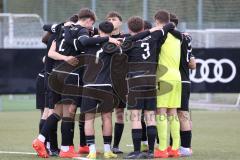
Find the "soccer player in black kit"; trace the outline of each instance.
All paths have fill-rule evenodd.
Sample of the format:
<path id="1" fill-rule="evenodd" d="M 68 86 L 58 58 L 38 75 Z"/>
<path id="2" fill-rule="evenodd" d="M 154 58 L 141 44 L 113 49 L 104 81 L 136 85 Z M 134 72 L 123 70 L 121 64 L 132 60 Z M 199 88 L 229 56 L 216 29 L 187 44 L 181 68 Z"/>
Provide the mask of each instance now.
<path id="1" fill-rule="evenodd" d="M 124 128 L 124 108 L 126 107 L 126 103 L 120 98 L 119 99 L 119 104 L 115 109 L 116 117 L 116 121 L 114 127 L 114 138 L 112 150 L 114 154 L 120 154 L 124 153 L 120 150 L 119 146 Z M 111 34 L 111 37 L 116 38 L 123 38 L 123 34 L 121 31 L 122 21 L 122 17 L 119 13 L 114 11 L 109 11 L 106 17 L 106 20 L 112 23 L 114 27 L 114 28 Z M 117 65 L 119 65 L 119 67 L 121 66 L 123 61 L 125 60 L 123 56 L 119 55 L 119 57 L 117 61 L 114 62 L 118 64 L 114 64 Z"/>
<path id="2" fill-rule="evenodd" d="M 82 102 L 81 113 L 85 113 L 85 128 L 86 140 L 89 147 L 89 153 L 87 158 L 92 159 L 96 159 L 97 154 L 96 153 L 95 141 L 94 126 L 94 119 L 96 112 L 101 114 L 103 126 L 102 127 L 103 131 L 104 151 L 104 158 L 117 158 L 116 154 L 112 153 L 111 149 L 112 133 L 112 113 L 113 107 L 107 108 L 103 105 L 99 99 L 96 99 L 96 92 L 89 92 L 88 89 L 94 89 L 104 91 L 111 93 L 113 92 L 111 79 L 110 76 L 110 64 L 112 55 L 115 51 L 112 53 L 107 53 L 103 46 L 108 44 L 103 42 L 90 46 L 85 54 L 94 55 L 96 59 L 94 63 L 98 63 L 102 62 L 102 66 L 101 69 L 93 82 L 85 82 L 84 85 L 83 95 L 84 97 Z M 113 23 L 105 21 L 99 24 L 99 29 L 100 37 L 106 37 L 106 36 L 110 37 L 110 35 L 113 30 Z"/>
<path id="3" fill-rule="evenodd" d="M 157 53 L 160 48 L 161 41 L 165 34 L 169 31 L 174 29 L 174 24 L 170 23 L 163 27 L 164 28 L 155 27 L 149 30 L 149 35 L 146 37 L 139 40 L 133 42 L 133 46 L 130 50 L 126 51 L 128 57 L 128 61 L 134 63 L 138 63 L 140 67 L 140 72 L 129 69 L 128 81 L 135 78 L 141 78 L 138 80 L 142 80 L 145 82 L 140 86 L 128 86 L 128 110 L 130 110 L 132 123 L 132 136 L 134 148 L 134 151 L 127 155 L 126 159 L 154 158 L 154 147 L 156 135 L 157 134 L 156 129 L 155 115 L 156 105 L 156 95 L 155 91 L 156 87 L 156 77 L 157 61 L 158 57 Z M 142 128 L 140 119 L 142 108 L 144 111 L 147 127 L 147 135 L 149 147 L 148 153 L 143 153 L 140 151 L 142 135 Z M 144 28 L 144 21 L 139 17 L 133 17 L 129 18 L 128 23 L 128 27 L 131 35 L 134 35 L 138 33 L 143 32 Z M 143 91 L 141 97 L 134 97 L 133 90 L 130 89 L 135 87 L 139 87 L 138 89 Z M 144 90 L 150 90 L 154 91 L 151 95 L 145 94 Z M 151 79 L 150 83 L 143 80 L 147 78 Z M 132 104 L 132 100 L 136 100 L 136 102 Z M 125 39 L 128 40 L 132 38 L 130 37 Z"/>
<path id="4" fill-rule="evenodd" d="M 74 47 L 80 50 L 81 50 L 84 48 L 84 51 L 78 54 L 82 54 L 86 51 L 85 50 L 88 50 L 88 47 L 84 47 L 86 46 L 94 45 L 98 43 L 110 42 L 114 43 L 118 42 L 119 43 L 118 41 L 110 37 L 96 37 L 90 38 L 96 34 L 96 29 L 92 27 L 88 27 L 87 29 L 91 29 L 91 31 L 88 36 L 86 33 L 83 32 L 86 32 L 86 28 L 81 28 L 81 22 L 80 24 L 79 22 L 74 25 L 79 27 L 77 28 L 81 31 L 77 34 L 75 34 L 69 33 L 73 30 L 74 30 L 73 25 L 66 27 L 65 30 L 66 43 L 74 45 Z M 78 152 L 80 154 L 89 153 L 89 148 L 86 144 L 86 140 L 84 130 L 85 125 L 84 118 L 84 113 L 81 113 L 80 116 L 79 126 L 80 130 L 80 144 Z M 84 14 L 79 14 L 79 18 L 85 19 Z M 80 75 L 81 78 L 83 75 L 83 71 Z M 88 11 L 88 9 L 81 9 L 84 10 Z M 80 84 L 84 83 L 81 80 Z"/>
<path id="5" fill-rule="evenodd" d="M 39 109 L 41 112 L 41 118 L 42 120 L 43 111 L 44 113 L 45 103 L 46 105 L 45 100 L 45 95 L 44 82 L 44 78 L 45 72 L 43 68 L 39 73 L 36 79 L 36 109 Z M 43 65 L 45 62 L 45 57 L 43 57 L 42 59 Z M 39 131 L 41 127 L 40 128 L 40 123 L 39 126 Z"/>
<path id="6" fill-rule="evenodd" d="M 47 118 L 53 113 L 54 105 L 52 102 L 52 93 L 48 85 L 48 77 L 53 68 L 54 60 L 49 57 L 48 56 L 48 52 L 51 46 L 53 40 L 56 39 L 56 34 L 61 28 L 61 23 L 60 25 L 54 24 L 50 24 L 52 25 L 44 25 L 42 30 L 46 31 L 42 39 L 42 42 L 47 45 L 47 51 L 45 56 L 44 57 L 44 74 L 42 74 L 43 80 L 44 95 L 41 95 L 41 98 L 38 97 L 40 96 L 37 96 L 37 102 L 38 100 L 38 99 L 43 99 L 40 101 L 44 101 L 45 105 L 45 106 L 39 125 L 39 133 L 43 127 L 45 123 Z M 58 146 L 57 135 L 57 124 L 54 126 L 52 126 L 52 130 L 49 132 L 49 136 L 47 137 L 46 138 L 46 143 L 45 141 L 46 149 L 47 149 L 50 156 L 58 156 L 59 152 Z M 70 21 L 75 22 L 79 19 L 78 18 L 77 15 L 74 15 L 69 18 Z"/>
<path id="7" fill-rule="evenodd" d="M 71 151 L 72 155 L 76 156 L 74 152 L 72 147 L 73 145 L 71 141 L 73 137 L 73 132 L 71 128 L 72 128 L 73 124 L 69 124 L 72 123 L 66 120 L 71 118 L 68 111 L 69 109 L 74 110 L 75 107 L 68 103 L 61 103 L 60 101 L 64 99 L 64 96 L 53 91 L 49 91 L 51 92 L 51 106 L 53 106 L 54 110 L 53 114 L 50 115 L 47 119 L 40 132 L 40 134 L 37 139 L 34 140 L 33 145 L 34 148 L 37 152 L 40 157 L 48 157 L 49 155 L 46 151 L 41 142 L 45 142 L 48 136 L 57 125 L 57 123 L 63 115 L 62 127 L 61 125 L 62 138 L 62 142 L 61 151 L 59 156 L 62 157 L 66 157 L 66 155 L 64 155 L 64 149 L 68 148 L 67 151 Z M 56 30 L 55 39 L 52 43 L 48 55 L 49 59 L 51 58 L 55 60 L 54 65 L 56 66 L 60 64 L 64 61 L 70 61 L 71 64 L 77 62 L 77 60 L 70 54 L 74 53 L 71 47 L 66 48 L 63 44 L 64 38 L 62 35 L 64 25 L 63 23 L 56 26 Z M 57 56 L 55 55 L 53 53 L 57 53 Z M 47 86 L 50 87 L 51 89 L 51 86 Z"/>
<path id="8" fill-rule="evenodd" d="M 96 18 L 95 13 L 89 9 L 85 8 L 80 10 L 78 17 L 79 18 L 78 22 L 78 26 L 73 26 L 74 29 L 70 30 L 70 34 L 74 37 L 73 38 L 69 37 L 66 26 L 72 25 L 72 22 L 67 22 L 61 25 L 61 29 L 58 34 L 56 41 L 53 42 L 48 54 L 48 56 L 58 61 L 54 64 L 58 65 L 65 61 L 70 64 L 74 66 L 78 64 L 78 59 L 74 57 L 83 51 L 85 46 L 102 42 L 110 41 L 114 42 L 118 41 L 108 38 L 104 38 L 100 39 L 96 38 L 90 38 L 89 33 L 87 28 L 92 28 L 93 23 L 94 23 Z M 61 116 L 64 123 L 61 128 L 62 134 L 62 141 L 61 150 L 59 156 L 63 158 L 70 158 L 78 156 L 74 150 L 73 141 L 74 115 L 75 117 L 76 106 L 79 100 L 77 97 L 70 96 L 66 96 L 56 93 L 53 96 L 53 103 L 59 106 L 55 105 L 54 112 L 47 120 L 38 137 L 38 138 L 33 141 L 33 147 L 37 152 L 40 157 L 47 157 L 49 156 L 45 149 L 43 144 L 47 136 L 53 125 L 55 125 L 60 119 Z M 71 73 L 67 80 L 71 83 L 78 83 L 75 79 L 71 77 Z M 54 69 L 53 72 L 61 72 L 63 71 Z M 78 39 L 73 39 L 76 35 Z"/>
<path id="9" fill-rule="evenodd" d="M 59 54 L 60 58 L 49 55 L 48 59 L 51 60 L 51 58 L 55 59 L 54 64 L 57 65 L 63 62 L 58 60 L 63 60 L 67 61 L 71 60 L 73 62 L 77 60 L 72 56 L 67 54 L 71 54 L 75 52 L 73 47 L 69 46 L 68 47 L 68 48 L 63 44 L 64 40 L 62 33 L 63 33 L 63 25 L 65 24 L 61 23 L 63 24 L 48 26 L 43 27 L 47 30 L 51 30 L 52 32 L 56 32 L 56 34 L 53 34 L 52 38 L 56 39 L 58 46 L 56 47 L 55 45 L 55 48 L 51 47 L 51 53 L 55 52 L 55 50 L 63 54 Z M 52 103 L 53 104 L 49 105 L 55 107 L 55 113 L 48 118 L 47 122 L 49 123 L 45 125 L 44 126 L 39 136 L 42 141 L 45 141 L 45 138 L 49 137 L 47 136 L 57 124 L 57 123 L 60 119 L 61 114 L 57 114 L 56 111 L 63 106 L 59 103 L 57 102 L 61 100 L 61 95 L 58 94 L 53 91 L 50 92 L 52 92 L 51 96 L 52 100 L 51 99 Z M 62 121 L 62 131 L 63 143 L 71 143 L 71 140 L 66 140 L 66 139 L 63 133 L 70 132 L 67 134 L 69 137 L 73 137 L 71 129 L 74 126 L 71 124 L 65 122 L 67 121 Z M 41 152 L 40 150 L 40 153 L 38 153 L 40 157 L 47 157 L 48 155 L 45 151 Z M 52 66 L 51 68 L 48 64 L 47 68 L 48 72 L 51 72 Z M 56 45 L 56 41 L 52 43 Z M 66 146 L 71 149 L 69 146 L 71 146 L 72 145 Z M 65 116 L 64 118 L 68 116 L 62 115 Z M 65 107 L 63 108 L 67 108 L 69 107 Z M 59 155 L 62 156 L 63 158 L 63 155 Z"/>

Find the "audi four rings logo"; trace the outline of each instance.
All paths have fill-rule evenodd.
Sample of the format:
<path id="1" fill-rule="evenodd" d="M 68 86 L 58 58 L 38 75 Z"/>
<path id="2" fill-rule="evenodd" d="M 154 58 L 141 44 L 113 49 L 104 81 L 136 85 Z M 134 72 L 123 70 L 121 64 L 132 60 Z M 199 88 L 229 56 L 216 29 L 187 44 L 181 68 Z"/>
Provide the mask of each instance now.
<path id="1" fill-rule="evenodd" d="M 236 74 L 236 67 L 234 63 L 231 60 L 227 59 L 215 60 L 217 59 L 210 59 L 204 60 L 200 59 L 196 59 L 196 63 L 201 64 L 200 67 L 200 77 L 196 77 L 196 70 L 193 70 L 190 75 L 191 82 L 192 81 L 196 83 L 200 83 L 206 81 L 204 82 L 213 83 L 217 82 L 226 83 L 230 82 L 235 78 Z M 231 75 L 230 75 L 227 77 L 223 77 L 223 64 L 226 64 L 230 66 L 231 70 Z M 214 65 L 213 69 L 213 73 L 214 77 L 209 78 L 210 70 L 209 64 L 213 64 Z"/>

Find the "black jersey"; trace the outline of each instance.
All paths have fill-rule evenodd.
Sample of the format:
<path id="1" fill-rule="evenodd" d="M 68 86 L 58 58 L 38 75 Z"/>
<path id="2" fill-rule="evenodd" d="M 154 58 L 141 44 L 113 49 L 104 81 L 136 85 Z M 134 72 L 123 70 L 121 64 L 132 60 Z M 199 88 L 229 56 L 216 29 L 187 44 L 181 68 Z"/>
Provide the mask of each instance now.
<path id="1" fill-rule="evenodd" d="M 131 34 L 126 34 L 118 33 L 120 34 L 112 35 L 110 36 L 113 38 L 123 38 L 131 36 L 129 35 Z"/>
<path id="2" fill-rule="evenodd" d="M 100 43 L 102 44 L 97 44 L 93 46 L 92 46 L 87 50 L 86 54 L 96 55 L 95 56 L 96 58 L 95 63 L 102 63 L 102 66 L 100 71 L 96 77 L 95 81 L 92 83 L 87 83 L 85 82 L 84 86 L 112 86 L 111 75 L 110 76 L 111 60 L 112 56 L 114 53 L 118 53 L 119 51 L 118 49 L 114 49 L 110 54 L 110 52 L 106 52 L 105 48 L 107 48 L 106 45 L 110 45 L 116 47 L 114 48 L 118 47 L 111 43 Z"/>
<path id="3" fill-rule="evenodd" d="M 72 25 L 70 26 L 66 26 L 64 29 L 65 38 L 65 42 L 66 44 L 74 47 L 76 54 L 79 54 L 84 52 L 85 50 L 84 46 L 81 43 L 80 44 L 78 40 L 82 37 L 89 37 L 89 33 L 88 29 L 85 29 L 87 28 L 80 26 L 82 25 Z"/>
<path id="4" fill-rule="evenodd" d="M 120 32 L 119 34 L 113 35 L 110 36 L 113 38 L 121 38 L 122 34 Z"/>
<path id="5" fill-rule="evenodd" d="M 155 40 L 153 36 L 151 34 L 143 39 L 141 39 L 133 43 L 133 47 L 128 51 L 127 50 L 127 54 L 129 58 L 129 62 L 156 62 L 156 51 L 155 53 L 156 45 Z"/>
<path id="6" fill-rule="evenodd" d="M 171 29 L 174 27 L 171 25 L 167 25 L 161 30 L 159 30 L 151 33 L 146 37 L 142 39 L 138 40 L 133 43 L 133 47 L 129 50 L 127 51 L 128 59 L 129 62 L 139 62 L 144 64 L 145 63 L 151 63 L 153 64 L 150 72 L 149 73 L 151 74 L 156 73 L 157 62 L 158 60 L 159 49 L 165 34 Z M 138 72 L 134 74 L 135 76 L 141 74 L 142 74 L 142 72 Z M 150 69 L 148 65 L 144 65 L 146 66 L 146 68 Z M 131 39 L 131 35 L 130 37 L 125 38 L 127 39 Z"/>
<path id="7" fill-rule="evenodd" d="M 135 38 L 134 38 L 136 41 L 133 43 L 133 47 L 129 50 L 128 49 L 127 53 L 129 57 L 129 62 L 148 62 L 157 63 L 158 59 L 157 59 L 159 52 L 158 52 L 164 40 L 163 40 L 165 36 L 170 31 L 174 29 L 174 25 L 171 23 L 170 23 L 166 25 L 160 30 L 159 30 L 152 32 L 153 33 L 148 32 L 149 34 L 144 36 L 144 38 L 140 38 L 140 39 L 136 40 L 136 36 L 137 37 L 139 38 L 140 36 L 135 35 Z M 125 38 L 127 39 L 125 40 L 132 40 L 133 35 Z"/>
<path id="8" fill-rule="evenodd" d="M 52 70 L 53 66 L 55 62 L 56 61 L 49 57 L 48 56 L 48 52 L 51 47 L 52 43 L 56 38 L 57 36 L 57 32 L 59 32 L 61 28 L 61 26 L 64 24 L 60 23 L 62 24 L 49 24 L 43 25 L 43 30 L 51 33 L 51 34 L 48 39 L 47 42 L 47 48 L 45 56 L 44 70 L 46 73 L 50 73 Z"/>
<path id="9" fill-rule="evenodd" d="M 77 25 L 78 29 L 77 32 L 73 33 L 71 33 L 71 28 L 70 30 L 68 26 L 65 30 L 65 32 L 66 38 L 65 38 L 68 44 L 73 44 L 74 48 L 79 52 L 80 51 L 82 53 L 87 52 L 87 51 L 91 46 L 95 46 L 97 44 L 101 44 L 108 41 L 109 39 L 109 37 L 91 37 L 91 36 L 88 29 L 80 26 L 81 25 Z"/>
<path id="10" fill-rule="evenodd" d="M 186 82 L 188 83 L 190 82 L 189 73 L 189 69 L 188 65 L 191 57 L 194 57 L 192 53 L 191 38 L 190 36 L 183 35 L 182 37 L 181 52 L 181 56 L 179 69 L 181 74 L 181 78 L 182 82 Z"/>
<path id="11" fill-rule="evenodd" d="M 62 23 L 60 24 L 47 24 L 43 25 L 43 30 L 51 33 L 56 33 L 61 25 L 62 25 Z"/>
<path id="12" fill-rule="evenodd" d="M 51 34 L 48 40 L 47 45 L 47 50 L 45 58 L 45 70 L 48 74 L 49 73 L 52 71 L 53 66 L 55 62 L 55 60 L 49 57 L 48 56 L 48 52 L 52 44 L 52 43 L 56 38 L 56 34 Z"/>
<path id="13" fill-rule="evenodd" d="M 56 41 L 56 52 L 57 52 L 63 55 L 68 56 L 75 56 L 77 55 L 77 51 L 74 46 L 75 45 L 73 45 L 66 43 L 65 34 L 64 32 L 65 28 L 63 25 L 60 30 L 57 34 Z"/>
<path id="14" fill-rule="evenodd" d="M 64 24 L 62 24 L 59 28 L 56 33 L 56 52 L 57 52 L 63 55 L 68 56 L 77 56 L 81 52 L 79 48 L 77 47 L 76 46 L 76 41 L 74 38 L 81 36 L 81 34 L 88 36 L 88 31 L 84 28 L 79 25 L 75 25 L 69 26 L 64 27 Z M 55 65 L 58 65 L 64 61 L 55 61 Z M 82 48 L 81 46 L 80 48 Z"/>

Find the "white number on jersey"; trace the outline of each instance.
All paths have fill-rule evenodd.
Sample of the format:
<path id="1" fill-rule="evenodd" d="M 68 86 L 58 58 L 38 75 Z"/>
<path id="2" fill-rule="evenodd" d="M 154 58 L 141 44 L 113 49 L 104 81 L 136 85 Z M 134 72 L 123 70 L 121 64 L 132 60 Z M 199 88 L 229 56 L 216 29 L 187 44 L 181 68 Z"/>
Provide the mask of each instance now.
<path id="1" fill-rule="evenodd" d="M 142 53 L 142 58 L 145 60 L 150 57 L 150 49 L 149 51 L 150 47 L 149 49 L 149 43 L 141 43 L 141 47 L 146 49 L 143 50 L 147 53 L 143 54 Z"/>
<path id="2" fill-rule="evenodd" d="M 64 52 L 65 49 L 63 47 L 62 49 L 65 39 L 62 39 L 62 40 L 59 47 L 59 51 Z"/>
<path id="3" fill-rule="evenodd" d="M 100 49 L 96 52 L 96 58 L 95 63 L 97 64 L 99 61 L 100 54 L 104 51 L 103 50 L 102 48 Z"/>

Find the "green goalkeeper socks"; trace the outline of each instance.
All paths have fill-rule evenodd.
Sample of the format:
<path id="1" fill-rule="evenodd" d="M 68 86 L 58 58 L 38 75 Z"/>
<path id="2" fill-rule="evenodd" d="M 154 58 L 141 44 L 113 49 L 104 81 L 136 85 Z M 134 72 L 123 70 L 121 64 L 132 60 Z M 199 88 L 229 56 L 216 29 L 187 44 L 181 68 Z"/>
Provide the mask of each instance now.
<path id="1" fill-rule="evenodd" d="M 167 149 L 167 126 L 168 124 L 167 119 L 167 115 L 165 114 L 163 115 L 159 115 L 155 116 L 157 117 L 157 130 L 159 138 L 160 143 L 159 145 L 159 149 L 162 151 L 166 149 Z"/>
<path id="2" fill-rule="evenodd" d="M 170 131 L 172 138 L 173 142 L 172 145 L 172 149 L 174 150 L 179 149 L 180 143 L 180 125 L 179 120 L 177 115 L 172 115 L 174 116 L 169 116 L 170 126 Z M 161 144 L 161 141 L 160 142 Z"/>

